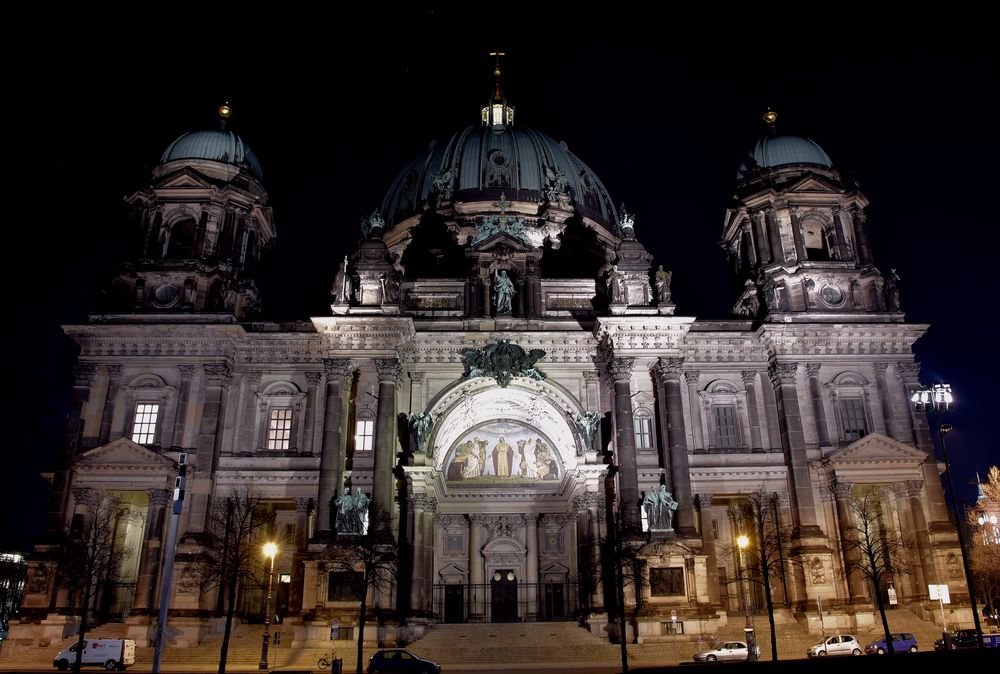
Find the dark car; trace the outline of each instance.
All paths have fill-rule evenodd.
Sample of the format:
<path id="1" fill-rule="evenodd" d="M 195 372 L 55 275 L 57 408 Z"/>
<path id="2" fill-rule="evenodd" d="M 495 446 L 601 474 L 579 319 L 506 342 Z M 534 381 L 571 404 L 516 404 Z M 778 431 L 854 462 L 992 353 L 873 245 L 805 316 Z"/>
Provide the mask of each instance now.
<path id="1" fill-rule="evenodd" d="M 411 652 L 401 648 L 383 648 L 378 650 L 370 657 L 367 669 L 367 674 L 391 674 L 395 673 L 422 674 L 437 674 L 441 672 L 441 666 L 437 662 L 419 657 Z"/>
<path id="2" fill-rule="evenodd" d="M 915 636 L 911 633 L 891 633 L 893 653 L 904 653 L 908 652 L 913 653 L 917 652 L 918 648 Z M 884 639 L 879 639 L 869 643 L 865 647 L 865 652 L 871 654 L 885 655 L 887 651 L 886 643 Z"/>
<path id="3" fill-rule="evenodd" d="M 979 637 L 976 629 L 959 629 L 949 634 L 950 650 L 969 648 L 976 648 Z M 934 650 L 945 650 L 945 640 L 942 638 L 935 641 L 934 646 Z"/>

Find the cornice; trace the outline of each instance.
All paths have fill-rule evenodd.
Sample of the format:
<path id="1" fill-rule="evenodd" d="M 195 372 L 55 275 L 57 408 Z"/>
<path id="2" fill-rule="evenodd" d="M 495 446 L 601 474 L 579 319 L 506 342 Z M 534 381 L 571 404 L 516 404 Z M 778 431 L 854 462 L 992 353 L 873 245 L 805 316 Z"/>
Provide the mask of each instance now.
<path id="1" fill-rule="evenodd" d="M 326 355 L 331 356 L 339 355 L 348 356 L 359 351 L 369 351 L 371 355 L 395 355 L 398 350 L 413 339 L 415 332 L 413 322 L 410 318 L 371 317 L 358 316 L 340 317 L 316 317 L 311 319 L 316 329 L 320 334 Z"/>
<path id="2" fill-rule="evenodd" d="M 452 363 L 464 366 L 462 355 L 465 348 L 481 349 L 497 340 L 497 333 L 434 332 L 430 333 L 419 333 L 398 352 L 404 363 Z M 547 353 L 540 365 L 549 365 L 557 363 L 582 363 L 592 365 L 597 352 L 598 343 L 594 337 L 587 333 L 552 333 L 504 332 L 502 336 L 526 350 L 541 348 Z"/>
<path id="3" fill-rule="evenodd" d="M 692 317 L 652 316 L 623 316 L 619 317 L 599 317 L 594 327 L 594 334 L 600 342 L 607 344 L 617 355 L 640 355 L 662 356 L 664 351 L 678 350 L 696 319 Z"/>
<path id="4" fill-rule="evenodd" d="M 765 347 L 775 355 L 803 356 L 844 355 L 866 355 L 911 354 L 913 344 L 928 330 L 928 324 L 765 324 L 758 329 L 758 334 Z"/>

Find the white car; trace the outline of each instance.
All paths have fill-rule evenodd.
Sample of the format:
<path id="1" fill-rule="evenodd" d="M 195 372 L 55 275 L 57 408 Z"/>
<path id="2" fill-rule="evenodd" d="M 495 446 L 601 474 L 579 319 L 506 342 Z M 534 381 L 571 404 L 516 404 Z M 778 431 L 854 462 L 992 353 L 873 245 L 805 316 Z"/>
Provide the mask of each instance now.
<path id="1" fill-rule="evenodd" d="M 807 651 L 807 657 L 821 657 L 837 655 L 851 655 L 860 656 L 863 652 L 862 646 L 854 636 L 849 634 L 841 634 L 828 637 L 810 647 Z"/>
<path id="2" fill-rule="evenodd" d="M 748 656 L 748 648 L 746 642 L 736 641 L 729 641 L 714 649 L 697 653 L 694 656 L 694 661 L 699 662 L 734 661 L 746 661 Z M 757 657 L 761 656 L 759 647 L 755 647 Z"/>

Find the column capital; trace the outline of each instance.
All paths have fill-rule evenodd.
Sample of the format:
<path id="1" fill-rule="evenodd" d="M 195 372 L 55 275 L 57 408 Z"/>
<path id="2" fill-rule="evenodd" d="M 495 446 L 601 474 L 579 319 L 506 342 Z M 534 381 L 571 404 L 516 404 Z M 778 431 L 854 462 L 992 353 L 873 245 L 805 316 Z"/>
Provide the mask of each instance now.
<path id="1" fill-rule="evenodd" d="M 417 383 L 423 383 L 426 379 L 426 373 L 421 371 L 413 372 L 415 371 L 408 371 L 407 376 L 412 382 Z"/>
<path id="2" fill-rule="evenodd" d="M 163 489 L 149 489 L 147 491 L 150 507 L 165 507 L 170 499 L 171 497 L 171 492 Z"/>
<path id="3" fill-rule="evenodd" d="M 795 384 L 798 367 L 798 363 L 794 362 L 778 362 L 768 371 L 774 383 L 782 385 Z"/>
<path id="4" fill-rule="evenodd" d="M 921 367 L 917 362 L 897 362 L 895 366 L 896 377 L 902 382 L 906 384 L 919 384 L 920 371 Z"/>
<path id="5" fill-rule="evenodd" d="M 415 494 L 413 497 L 413 505 L 416 510 L 433 514 L 437 512 L 437 499 L 427 494 Z"/>
<path id="6" fill-rule="evenodd" d="M 401 364 L 399 360 L 395 358 L 389 359 L 375 359 L 375 363 L 378 376 L 379 383 L 391 383 L 395 385 L 399 384 L 401 372 Z"/>
<path id="7" fill-rule="evenodd" d="M 659 358 L 653 367 L 656 374 L 662 382 L 672 379 L 679 381 L 682 373 L 684 358 L 672 357 L 668 358 Z"/>
<path id="8" fill-rule="evenodd" d="M 700 378 L 700 371 L 696 370 L 686 370 L 684 373 L 685 378 L 688 385 L 698 385 Z"/>
<path id="9" fill-rule="evenodd" d="M 583 378 L 585 382 L 590 383 L 598 383 L 600 380 L 600 373 L 594 370 L 585 370 L 583 373 Z"/>
<path id="10" fill-rule="evenodd" d="M 624 358 L 616 357 L 608 360 L 607 365 L 609 373 L 615 383 L 629 382 L 634 362 L 634 358 Z"/>
<path id="11" fill-rule="evenodd" d="M 92 488 L 86 487 L 72 487 L 71 491 L 75 505 L 92 505 L 94 501 L 98 498 L 98 491 Z"/>
<path id="12" fill-rule="evenodd" d="M 225 386 L 229 381 L 231 376 L 231 372 L 228 366 L 224 363 L 217 363 L 215 364 L 203 364 L 203 368 L 206 384 L 210 386 Z"/>
<path id="13" fill-rule="evenodd" d="M 850 498 L 853 487 L 853 483 L 839 480 L 831 485 L 831 490 L 837 499 L 845 499 Z"/>
<path id="14" fill-rule="evenodd" d="M 708 508 L 711 506 L 714 495 L 713 493 L 697 493 L 696 497 L 699 507 L 703 510 Z"/>
<path id="15" fill-rule="evenodd" d="M 248 385 L 254 386 L 260 384 L 262 380 L 262 371 L 247 371 L 243 373 L 243 381 Z"/>
<path id="16" fill-rule="evenodd" d="M 105 365 L 108 374 L 111 379 L 119 379 L 123 372 L 123 365 L 118 364 Z"/>
<path id="17" fill-rule="evenodd" d="M 299 497 L 295 499 L 296 511 L 302 513 L 306 513 L 314 509 L 314 499 L 310 497 Z"/>
<path id="18" fill-rule="evenodd" d="M 899 483 L 900 490 L 906 497 L 920 497 L 924 491 L 924 483 L 919 480 L 910 480 Z"/>
<path id="19" fill-rule="evenodd" d="M 322 372 L 309 371 L 305 373 L 305 378 L 308 386 L 314 387 L 318 385 L 322 379 Z"/>
<path id="20" fill-rule="evenodd" d="M 182 381 L 189 382 L 193 380 L 195 371 L 195 365 L 183 364 L 178 366 L 178 370 L 181 377 Z"/>
<path id="21" fill-rule="evenodd" d="M 754 370 L 745 370 L 741 372 L 741 373 L 743 383 L 746 388 L 752 386 L 756 383 L 756 379 L 758 372 Z"/>
<path id="22" fill-rule="evenodd" d="M 876 377 L 884 377 L 886 373 L 887 369 L 888 363 L 884 362 L 876 362 L 872 364 Z"/>
<path id="23" fill-rule="evenodd" d="M 820 370 L 822 366 L 821 363 L 808 363 L 806 366 L 806 371 L 809 378 L 818 378 Z"/>
<path id="24" fill-rule="evenodd" d="M 592 508 L 598 509 L 600 513 L 605 505 L 605 498 L 603 492 L 585 492 L 574 497 L 573 502 L 574 509 L 578 512 L 582 512 Z"/>
<path id="25" fill-rule="evenodd" d="M 328 380 L 337 379 L 344 380 L 352 373 L 355 368 L 351 361 L 346 359 L 341 359 L 323 358 L 324 371 Z"/>

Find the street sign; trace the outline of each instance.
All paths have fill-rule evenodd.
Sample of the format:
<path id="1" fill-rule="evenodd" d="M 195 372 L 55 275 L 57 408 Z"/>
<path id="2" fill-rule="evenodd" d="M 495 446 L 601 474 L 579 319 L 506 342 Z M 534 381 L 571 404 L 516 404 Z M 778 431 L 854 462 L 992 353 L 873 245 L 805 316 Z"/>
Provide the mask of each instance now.
<path id="1" fill-rule="evenodd" d="M 888 599 L 890 605 L 898 605 L 896 589 L 890 585 L 887 589 Z"/>
<path id="2" fill-rule="evenodd" d="M 678 621 L 677 620 L 677 611 L 675 610 L 671 610 L 671 620 L 674 622 Z"/>
<path id="3" fill-rule="evenodd" d="M 938 584 L 940 585 L 928 584 L 929 596 L 930 600 L 938 600 L 944 603 L 950 603 L 950 598 L 948 586 L 947 584 Z"/>
<path id="4" fill-rule="evenodd" d="M 333 619 L 331 624 L 330 637 L 331 640 L 335 640 L 338 638 L 339 628 L 339 619 Z"/>

